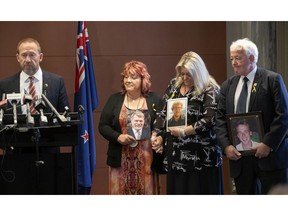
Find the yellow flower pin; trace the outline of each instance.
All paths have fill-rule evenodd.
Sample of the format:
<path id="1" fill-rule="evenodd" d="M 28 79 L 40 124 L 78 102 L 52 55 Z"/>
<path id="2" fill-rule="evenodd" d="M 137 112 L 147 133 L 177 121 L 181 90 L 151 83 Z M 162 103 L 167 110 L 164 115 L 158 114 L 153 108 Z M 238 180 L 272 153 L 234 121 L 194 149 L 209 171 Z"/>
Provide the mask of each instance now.
<path id="1" fill-rule="evenodd" d="M 254 83 L 252 87 L 252 93 L 255 93 L 256 91 L 257 83 Z"/>

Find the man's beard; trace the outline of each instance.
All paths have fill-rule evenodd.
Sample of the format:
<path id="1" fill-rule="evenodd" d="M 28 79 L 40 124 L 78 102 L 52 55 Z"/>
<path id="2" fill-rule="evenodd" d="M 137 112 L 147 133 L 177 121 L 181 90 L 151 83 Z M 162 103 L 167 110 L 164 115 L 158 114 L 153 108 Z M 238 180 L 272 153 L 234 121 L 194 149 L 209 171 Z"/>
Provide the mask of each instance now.
<path id="1" fill-rule="evenodd" d="M 34 68 L 29 66 L 28 68 L 27 66 L 23 68 L 23 71 L 28 75 L 34 75 L 35 73 L 35 72 Z"/>

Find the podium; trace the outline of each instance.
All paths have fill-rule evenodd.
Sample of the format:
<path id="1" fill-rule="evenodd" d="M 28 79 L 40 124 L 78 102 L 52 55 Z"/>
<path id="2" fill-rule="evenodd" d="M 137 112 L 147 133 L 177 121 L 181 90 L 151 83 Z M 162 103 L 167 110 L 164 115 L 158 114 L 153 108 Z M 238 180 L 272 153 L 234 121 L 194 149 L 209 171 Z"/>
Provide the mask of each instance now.
<path id="1" fill-rule="evenodd" d="M 82 123 L 81 116 L 77 113 L 71 113 L 65 122 L 58 121 L 51 113 L 45 115 L 49 121 L 44 125 L 40 123 L 40 115 L 33 115 L 35 123 L 33 126 L 27 127 L 25 115 L 17 115 L 17 125 L 13 124 L 14 120 L 13 115 L 8 114 L 4 114 L 3 121 L 0 131 L 0 148 L 3 149 L 2 154 L 0 154 L 0 194 L 77 194 L 76 158 L 75 146 L 78 144 L 78 124 Z M 65 153 L 55 153 L 53 149 L 57 148 L 64 147 L 69 147 L 69 151 Z"/>

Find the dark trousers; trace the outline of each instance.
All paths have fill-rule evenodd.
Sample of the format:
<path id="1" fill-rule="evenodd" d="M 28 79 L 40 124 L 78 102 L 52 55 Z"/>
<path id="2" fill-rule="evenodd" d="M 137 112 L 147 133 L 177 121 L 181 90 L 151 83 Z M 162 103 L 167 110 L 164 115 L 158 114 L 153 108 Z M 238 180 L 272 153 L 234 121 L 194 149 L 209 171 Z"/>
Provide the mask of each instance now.
<path id="1" fill-rule="evenodd" d="M 234 179 L 236 188 L 237 194 L 268 194 L 271 189 L 278 184 L 283 183 L 287 183 L 287 169 L 282 169 L 270 171 L 266 171 L 260 170 L 258 164 L 258 160 L 256 157 L 252 156 L 242 157 L 242 169 L 240 175 L 236 178 Z M 259 189 L 259 185 L 260 187 L 260 192 Z"/>
<path id="2" fill-rule="evenodd" d="M 176 194 L 180 195 L 197 194 L 223 194 L 222 175 L 222 167 L 216 168 L 207 167 L 203 167 L 202 170 L 190 171 L 184 173 L 182 172 L 176 172 L 172 171 L 168 172 L 167 177 L 167 194 Z"/>

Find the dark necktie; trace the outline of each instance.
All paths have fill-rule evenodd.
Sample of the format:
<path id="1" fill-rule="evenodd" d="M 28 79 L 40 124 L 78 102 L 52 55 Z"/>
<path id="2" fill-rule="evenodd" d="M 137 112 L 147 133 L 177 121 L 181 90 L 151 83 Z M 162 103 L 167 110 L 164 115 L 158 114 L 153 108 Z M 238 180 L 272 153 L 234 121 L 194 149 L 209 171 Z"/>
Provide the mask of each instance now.
<path id="1" fill-rule="evenodd" d="M 29 77 L 30 81 L 29 86 L 29 93 L 32 97 L 32 100 L 30 104 L 30 108 L 31 114 L 35 114 L 37 112 L 34 106 L 34 102 L 35 102 L 37 98 L 36 95 L 36 91 L 34 83 L 34 77 L 32 76 L 33 77 Z"/>
<path id="2" fill-rule="evenodd" d="M 247 77 L 244 77 L 243 79 L 243 83 L 242 90 L 239 97 L 236 110 L 236 113 L 246 113 L 246 106 L 248 90 L 247 83 L 249 81 Z"/>

